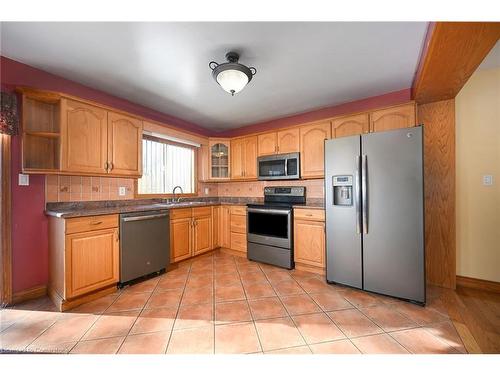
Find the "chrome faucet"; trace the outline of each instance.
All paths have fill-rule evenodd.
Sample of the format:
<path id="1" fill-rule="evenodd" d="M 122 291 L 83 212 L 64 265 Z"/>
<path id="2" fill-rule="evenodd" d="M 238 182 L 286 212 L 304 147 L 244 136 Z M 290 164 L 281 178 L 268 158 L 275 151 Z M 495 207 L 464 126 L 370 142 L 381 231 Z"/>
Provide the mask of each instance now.
<path id="1" fill-rule="evenodd" d="M 176 198 L 176 189 L 179 188 L 181 192 L 180 194 L 183 194 L 183 190 L 181 186 L 178 185 L 173 188 L 173 192 L 172 193 L 174 196 L 173 201 L 176 202 L 174 201 L 180 202 L 181 197 L 177 197 L 177 201 Z"/>

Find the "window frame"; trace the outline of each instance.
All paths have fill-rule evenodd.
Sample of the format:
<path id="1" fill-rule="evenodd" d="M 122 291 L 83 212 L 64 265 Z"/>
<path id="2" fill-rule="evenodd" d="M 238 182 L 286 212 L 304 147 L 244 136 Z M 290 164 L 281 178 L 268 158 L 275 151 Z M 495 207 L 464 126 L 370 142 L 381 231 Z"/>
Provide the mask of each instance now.
<path id="1" fill-rule="evenodd" d="M 175 194 L 169 193 L 139 193 L 138 189 L 139 185 L 138 181 L 139 178 L 134 179 L 134 197 L 139 199 L 142 198 L 162 198 L 185 197 L 193 197 L 198 196 L 198 147 L 193 146 L 186 144 L 172 141 L 156 137 L 149 135 L 143 134 L 141 141 L 145 139 L 165 144 L 170 145 L 187 148 L 193 150 L 194 155 L 193 178 L 193 182 L 194 192 L 192 193 Z M 142 154 L 141 156 L 141 164 L 142 162 Z"/>

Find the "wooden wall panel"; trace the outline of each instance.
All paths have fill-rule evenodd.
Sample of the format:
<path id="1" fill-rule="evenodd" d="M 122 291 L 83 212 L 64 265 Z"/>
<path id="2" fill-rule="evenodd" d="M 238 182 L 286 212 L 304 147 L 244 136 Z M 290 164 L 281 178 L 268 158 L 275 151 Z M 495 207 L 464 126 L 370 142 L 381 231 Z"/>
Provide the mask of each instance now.
<path id="1" fill-rule="evenodd" d="M 425 244 L 426 266 L 426 278 L 428 283 L 454 289 L 456 282 L 455 202 L 455 110 L 454 99 L 418 105 L 418 122 L 424 124 L 424 180 L 425 202 Z"/>

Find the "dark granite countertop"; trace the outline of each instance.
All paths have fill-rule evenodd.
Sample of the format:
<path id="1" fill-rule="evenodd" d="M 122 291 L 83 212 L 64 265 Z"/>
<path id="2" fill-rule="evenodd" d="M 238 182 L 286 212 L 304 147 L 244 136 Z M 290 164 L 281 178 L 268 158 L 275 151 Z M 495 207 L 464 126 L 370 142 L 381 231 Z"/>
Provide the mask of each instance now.
<path id="1" fill-rule="evenodd" d="M 237 197 L 239 198 L 227 197 L 195 197 L 191 198 L 184 198 L 179 202 L 175 202 L 165 199 L 116 200 L 112 201 L 65 202 L 55 203 L 47 203 L 45 214 L 51 216 L 62 218 L 69 218 L 100 215 L 113 214 L 159 210 L 207 206 L 223 204 L 240 205 L 245 205 L 251 203 L 262 203 L 263 199 L 259 198 Z M 322 199 L 310 199 L 303 205 L 297 205 L 293 207 L 319 209 L 324 209 L 324 203 Z"/>

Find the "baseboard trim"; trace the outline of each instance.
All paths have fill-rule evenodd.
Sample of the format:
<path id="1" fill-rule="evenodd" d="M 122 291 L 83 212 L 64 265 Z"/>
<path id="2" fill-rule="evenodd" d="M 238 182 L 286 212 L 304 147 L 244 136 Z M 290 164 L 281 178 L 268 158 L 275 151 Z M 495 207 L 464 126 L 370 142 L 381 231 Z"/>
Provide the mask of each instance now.
<path id="1" fill-rule="evenodd" d="M 456 280 L 457 286 L 465 287 L 469 288 L 482 290 L 496 293 L 500 293 L 500 282 L 496 282 L 492 281 L 479 279 L 463 276 L 456 275 Z"/>
<path id="2" fill-rule="evenodd" d="M 12 300 L 12 304 L 16 304 L 41 297 L 45 295 L 47 295 L 47 286 L 45 285 L 40 285 L 34 287 L 17 292 L 13 293 Z"/>

